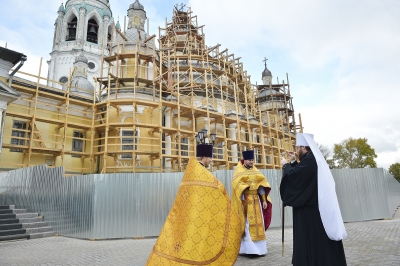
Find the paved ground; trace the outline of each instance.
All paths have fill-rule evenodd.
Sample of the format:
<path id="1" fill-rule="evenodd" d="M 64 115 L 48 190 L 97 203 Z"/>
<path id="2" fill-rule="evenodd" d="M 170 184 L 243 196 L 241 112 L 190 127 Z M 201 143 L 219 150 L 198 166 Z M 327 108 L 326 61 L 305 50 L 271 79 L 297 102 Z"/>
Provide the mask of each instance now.
<path id="1" fill-rule="evenodd" d="M 0 265 L 14 266 L 29 265 L 127 265 L 141 266 L 145 264 L 156 239 L 134 240 L 130 239 L 101 241 L 91 241 L 62 237 L 52 237 L 33 240 L 22 240 L 6 242 L 0 242 Z M 345 224 L 349 236 L 344 241 L 344 245 L 348 266 L 378 265 L 393 266 L 400 266 L 400 210 L 398 210 L 393 219 L 364 222 L 350 223 Z M 272 265 L 277 266 L 290 265 L 292 249 L 292 228 L 285 228 L 285 254 L 282 258 L 281 247 L 281 229 L 271 229 L 267 231 L 268 243 L 268 254 L 264 257 L 257 258 L 239 257 L 235 265 L 239 266 Z"/>

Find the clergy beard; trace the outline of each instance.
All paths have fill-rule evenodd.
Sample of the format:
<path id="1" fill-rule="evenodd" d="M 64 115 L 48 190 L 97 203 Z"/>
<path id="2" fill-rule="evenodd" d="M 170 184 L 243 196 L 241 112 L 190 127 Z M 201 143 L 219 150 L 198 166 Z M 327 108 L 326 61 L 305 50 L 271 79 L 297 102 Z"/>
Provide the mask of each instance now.
<path id="1" fill-rule="evenodd" d="M 302 150 L 300 150 L 298 154 L 299 155 L 299 159 L 301 162 L 301 160 L 309 151 L 306 150 L 305 152 Z"/>
<path id="2" fill-rule="evenodd" d="M 245 168 L 250 169 L 252 169 L 252 166 L 248 165 L 249 164 L 244 164 Z"/>

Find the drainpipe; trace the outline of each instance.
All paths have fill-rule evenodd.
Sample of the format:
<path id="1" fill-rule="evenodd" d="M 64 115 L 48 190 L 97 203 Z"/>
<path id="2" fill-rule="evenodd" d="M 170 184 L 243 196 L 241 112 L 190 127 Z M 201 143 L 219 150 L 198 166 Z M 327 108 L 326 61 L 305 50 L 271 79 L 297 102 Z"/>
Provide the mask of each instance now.
<path id="1" fill-rule="evenodd" d="M 2 148 L 3 136 L 5 123 L 6 117 L 6 109 L 1 113 L 3 114 L 0 114 L 2 120 L 1 123 L 1 128 L 0 143 L 0 155 L 2 152 Z"/>
<path id="2" fill-rule="evenodd" d="M 9 84 L 7 85 L 11 86 L 13 77 L 16 72 L 21 68 L 26 60 L 27 60 L 27 56 L 23 55 L 22 56 L 21 54 L 20 63 L 9 76 Z"/>

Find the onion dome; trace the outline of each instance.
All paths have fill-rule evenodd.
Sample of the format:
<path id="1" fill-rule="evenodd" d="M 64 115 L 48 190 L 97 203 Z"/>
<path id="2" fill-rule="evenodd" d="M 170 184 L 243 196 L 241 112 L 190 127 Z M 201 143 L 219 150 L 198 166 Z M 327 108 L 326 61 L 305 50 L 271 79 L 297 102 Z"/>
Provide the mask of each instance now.
<path id="1" fill-rule="evenodd" d="M 144 12 L 144 7 L 141 3 L 140 5 L 140 2 L 137 0 L 132 4 L 130 5 L 128 10 L 132 9 L 139 10 L 143 10 Z"/>
<path id="2" fill-rule="evenodd" d="M 94 88 L 93 84 L 89 82 L 86 78 L 80 76 L 76 76 L 75 78 L 74 76 L 71 82 L 71 92 L 75 92 L 87 95 L 92 97 L 93 95 Z"/>
<path id="3" fill-rule="evenodd" d="M 265 63 L 265 68 L 263 72 L 262 73 L 262 77 L 266 77 L 267 76 L 272 77 L 272 74 L 270 70 L 268 70 L 267 66 Z"/>
<path id="4" fill-rule="evenodd" d="M 133 42 L 136 43 L 140 41 L 138 40 L 144 41 L 148 36 L 148 35 L 145 31 L 141 30 L 139 30 L 136 28 L 130 28 L 132 29 L 128 29 L 125 33 L 125 35 L 129 42 Z"/>
<path id="5" fill-rule="evenodd" d="M 117 21 L 117 24 L 115 26 L 116 29 L 120 29 L 121 27 L 119 21 Z"/>

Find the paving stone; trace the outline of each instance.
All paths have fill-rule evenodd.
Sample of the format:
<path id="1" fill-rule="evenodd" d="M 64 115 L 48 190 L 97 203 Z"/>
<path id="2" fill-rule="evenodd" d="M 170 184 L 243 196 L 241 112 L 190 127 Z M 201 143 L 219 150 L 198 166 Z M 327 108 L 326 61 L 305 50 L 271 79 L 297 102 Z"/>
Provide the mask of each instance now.
<path id="1" fill-rule="evenodd" d="M 156 240 L 155 238 L 135 240 L 131 239 L 91 241 L 65 237 L 49 237 L 30 240 L 7 241 L 0 243 L 0 265 L 69 265 L 73 266 L 88 265 L 115 265 L 144 266 Z M 348 265 L 353 266 L 374 266 L 378 265 L 395 266 L 400 266 L 400 218 L 395 218 L 388 220 L 380 220 L 345 224 L 349 236 L 343 241 Z M 281 229 L 273 228 L 267 231 L 267 240 L 268 254 L 263 257 L 252 258 L 243 256 L 239 256 L 235 266 L 257 266 L 262 265 L 289 266 L 291 261 L 293 236 L 291 228 L 285 228 L 285 252 L 282 258 Z"/>

